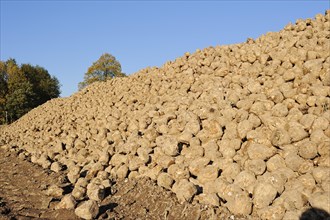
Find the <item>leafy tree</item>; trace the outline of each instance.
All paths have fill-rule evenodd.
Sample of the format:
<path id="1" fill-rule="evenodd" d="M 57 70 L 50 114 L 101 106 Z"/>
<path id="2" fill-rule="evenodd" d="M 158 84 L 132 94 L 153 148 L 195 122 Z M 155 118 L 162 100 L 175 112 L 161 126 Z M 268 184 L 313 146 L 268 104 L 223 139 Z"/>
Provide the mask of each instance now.
<path id="1" fill-rule="evenodd" d="M 50 76 L 50 75 L 47 70 L 39 66 L 35 67 L 29 64 L 22 64 L 21 69 L 28 81 L 32 84 L 32 88 L 34 93 L 35 94 L 33 98 L 34 100 L 34 105 L 40 105 L 53 98 L 59 97 L 60 93 L 59 82 L 55 77 Z"/>
<path id="2" fill-rule="evenodd" d="M 28 64 L 23 64 L 19 66 L 14 59 L 10 59 L 5 62 L 0 61 L 0 124 L 6 122 L 5 112 L 8 112 L 9 120 L 12 121 L 17 119 L 35 107 L 42 104 L 52 98 L 57 98 L 60 94 L 60 85 L 58 79 L 50 75 L 47 70 L 41 67 Z"/>
<path id="3" fill-rule="evenodd" d="M 3 124 L 5 121 L 5 111 L 6 99 L 6 95 L 8 92 L 8 88 L 7 84 L 8 76 L 6 70 L 6 65 L 4 62 L 0 61 L 0 124 Z"/>
<path id="4" fill-rule="evenodd" d="M 6 96 L 5 110 L 8 111 L 8 114 L 11 119 L 16 120 L 25 113 L 30 110 L 30 106 L 32 102 L 33 92 L 31 83 L 27 79 L 17 64 L 15 60 L 11 59 L 6 62 L 6 72 L 8 76 L 7 83 L 7 88 L 8 88 Z"/>
<path id="5" fill-rule="evenodd" d="M 122 77 L 127 76 L 122 72 L 121 68 L 121 64 L 117 61 L 115 57 L 110 54 L 106 53 L 105 53 L 95 62 L 88 69 L 84 76 L 84 81 L 80 82 L 78 86 L 80 90 L 93 83 L 97 81 L 105 81 L 109 79 L 111 79 L 115 77 Z"/>
<path id="6" fill-rule="evenodd" d="M 11 120 L 15 120 L 17 119 L 32 109 L 31 102 L 32 99 L 35 95 L 32 90 L 32 84 L 25 80 L 21 80 L 20 82 L 15 82 L 11 87 L 11 92 L 7 94 L 6 99 L 6 109 Z"/>
<path id="7" fill-rule="evenodd" d="M 6 64 L 4 62 L 0 61 L 0 106 L 2 102 L 2 100 L 5 96 L 7 92 L 7 82 L 8 76 L 6 70 Z"/>

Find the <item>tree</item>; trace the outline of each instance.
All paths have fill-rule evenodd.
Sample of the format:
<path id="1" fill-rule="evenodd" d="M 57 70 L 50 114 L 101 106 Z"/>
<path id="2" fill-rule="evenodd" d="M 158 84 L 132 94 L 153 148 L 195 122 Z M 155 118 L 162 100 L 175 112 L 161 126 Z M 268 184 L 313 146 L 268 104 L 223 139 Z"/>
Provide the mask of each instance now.
<path id="1" fill-rule="evenodd" d="M 6 66 L 5 62 L 0 61 L 0 124 L 3 124 L 6 120 L 5 108 L 6 102 L 6 95 L 8 92 L 8 88 L 7 84 L 8 76 L 6 70 Z"/>
<path id="2" fill-rule="evenodd" d="M 17 119 L 29 111 L 33 108 L 33 104 L 31 107 L 31 103 L 33 102 L 33 98 L 35 95 L 32 90 L 32 84 L 25 80 L 21 80 L 19 81 L 14 83 L 11 87 L 11 92 L 7 94 L 6 99 L 6 104 L 5 106 L 9 116 L 11 120 L 15 120 Z"/>
<path id="3" fill-rule="evenodd" d="M 10 59 L 5 62 L 0 61 L 0 124 L 8 121 L 6 117 L 8 114 L 10 122 L 17 119 L 32 109 L 44 103 L 50 99 L 59 97 L 60 93 L 60 84 L 56 77 L 50 75 L 47 70 L 39 66 L 33 66 L 29 64 L 23 64 L 19 66 L 14 59 Z"/>
<path id="4" fill-rule="evenodd" d="M 20 117 L 31 109 L 32 100 L 34 95 L 32 89 L 32 85 L 26 78 L 14 59 L 10 59 L 6 61 L 7 84 L 7 92 L 5 98 L 5 111 L 7 111 L 10 119 L 15 120 Z"/>
<path id="5" fill-rule="evenodd" d="M 47 70 L 39 66 L 35 66 L 35 67 L 29 64 L 22 64 L 21 69 L 27 79 L 32 85 L 35 96 L 33 97 L 35 106 L 40 105 L 53 98 L 59 97 L 60 93 L 60 85 L 58 79 L 55 77 L 50 75 Z"/>
<path id="6" fill-rule="evenodd" d="M 80 82 L 78 86 L 80 90 L 93 83 L 97 81 L 105 81 L 109 79 L 111 79 L 115 77 L 122 77 L 127 76 L 122 72 L 121 68 L 121 64 L 117 61 L 115 57 L 110 54 L 106 53 L 105 53 L 95 62 L 88 69 L 84 76 L 84 81 Z"/>

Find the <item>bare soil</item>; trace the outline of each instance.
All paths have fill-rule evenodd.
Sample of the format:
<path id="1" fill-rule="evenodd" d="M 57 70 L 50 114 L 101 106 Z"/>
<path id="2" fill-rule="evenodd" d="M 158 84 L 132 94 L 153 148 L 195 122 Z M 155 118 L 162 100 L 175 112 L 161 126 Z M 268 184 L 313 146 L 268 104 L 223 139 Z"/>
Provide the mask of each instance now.
<path id="1" fill-rule="evenodd" d="M 38 166 L 27 161 L 17 158 L 16 153 L 8 152 L 0 148 L 0 220 L 7 219 L 15 219 L 19 220 L 28 219 L 78 219 L 75 215 L 73 210 L 55 210 L 49 206 L 51 206 L 53 200 L 54 199 L 46 195 L 45 191 L 50 184 L 58 184 L 61 180 L 61 175 L 45 170 Z"/>
<path id="2" fill-rule="evenodd" d="M 80 219 L 74 214 L 74 210 L 55 210 L 55 206 L 60 200 L 47 196 L 45 192 L 49 186 L 55 184 L 64 188 L 65 192 L 69 192 L 70 188 L 64 179 L 65 173 L 55 173 L 32 163 L 25 159 L 21 159 L 17 157 L 17 152 L 10 152 L 0 148 L 0 220 L 53 219 Z M 240 219 L 230 214 L 225 208 L 219 208 L 215 209 L 197 204 L 182 204 L 178 203 L 175 194 L 158 186 L 153 180 L 145 179 L 130 180 L 126 179 L 113 185 L 109 191 L 107 196 L 102 202 L 100 206 L 100 212 L 97 218 L 100 219 L 162 219 L 166 220 L 175 219 Z"/>

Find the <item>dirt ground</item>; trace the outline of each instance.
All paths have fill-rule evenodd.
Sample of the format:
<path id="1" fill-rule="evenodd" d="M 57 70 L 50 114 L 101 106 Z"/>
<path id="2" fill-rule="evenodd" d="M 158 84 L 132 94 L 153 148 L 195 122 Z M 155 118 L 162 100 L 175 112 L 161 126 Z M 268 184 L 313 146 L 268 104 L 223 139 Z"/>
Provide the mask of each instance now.
<path id="1" fill-rule="evenodd" d="M 0 220 L 58 219 L 65 220 L 75 220 L 80 219 L 74 214 L 74 210 L 55 210 L 55 205 L 60 201 L 45 194 L 48 186 L 55 184 L 62 187 L 65 193 L 70 192 L 72 189 L 65 180 L 65 173 L 55 173 L 51 171 L 43 169 L 25 159 L 19 159 L 16 152 L 10 152 L 0 148 Z M 176 197 L 173 193 L 158 186 L 153 181 L 146 179 L 140 179 L 136 180 L 127 180 L 115 183 L 107 193 L 107 197 L 100 203 L 100 212 L 96 219 L 109 219 L 113 220 L 126 219 L 149 219 L 172 220 L 181 219 L 194 220 L 213 219 L 230 220 L 259 219 L 255 216 L 243 217 L 231 215 L 226 208 L 221 207 L 215 208 L 204 206 L 197 204 L 179 204 Z M 330 220 L 330 215 L 323 210 L 313 209 L 309 209 L 301 215 L 300 220 Z"/>
<path id="2" fill-rule="evenodd" d="M 73 210 L 55 210 L 54 207 L 60 201 L 46 195 L 45 192 L 50 185 L 55 184 L 62 187 L 67 192 L 71 190 L 69 185 L 65 182 L 64 173 L 55 173 L 51 171 L 45 170 L 25 159 L 19 159 L 16 152 L 10 152 L 0 148 L 0 220 L 5 220 L 48 219 L 73 219 L 71 220 L 80 219 L 75 215 Z M 179 204 L 174 194 L 156 185 L 153 181 L 146 179 L 141 179 L 137 180 L 130 180 L 114 183 L 107 196 L 100 205 L 100 212 L 97 218 L 100 219 L 162 219 L 166 220 L 175 219 L 240 219 L 230 214 L 225 208 L 219 208 L 215 209 L 197 204 Z"/>
<path id="3" fill-rule="evenodd" d="M 16 219 L 20 220 L 31 219 L 78 219 L 72 210 L 56 210 L 49 208 L 53 200 L 54 199 L 46 195 L 45 191 L 49 185 L 59 183 L 62 176 L 53 172 L 48 172 L 40 167 L 25 160 L 18 159 L 15 153 L 10 153 L 0 148 L 0 220 L 7 219 Z"/>

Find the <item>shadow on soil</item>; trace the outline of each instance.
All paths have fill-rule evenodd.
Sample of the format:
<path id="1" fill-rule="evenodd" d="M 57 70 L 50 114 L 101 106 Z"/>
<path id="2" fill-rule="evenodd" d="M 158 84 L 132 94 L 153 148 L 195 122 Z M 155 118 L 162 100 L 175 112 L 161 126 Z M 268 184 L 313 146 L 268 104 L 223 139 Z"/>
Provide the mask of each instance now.
<path id="1" fill-rule="evenodd" d="M 100 216 L 107 217 L 107 213 L 105 212 L 112 212 L 114 208 L 118 206 L 118 204 L 116 203 L 109 203 L 109 204 L 101 206 L 99 210 L 99 215 L 97 216 Z"/>
<path id="2" fill-rule="evenodd" d="M 311 208 L 307 210 L 301 215 L 299 220 L 330 220 L 330 214 L 324 210 L 322 209 L 315 208 Z"/>

